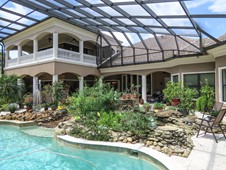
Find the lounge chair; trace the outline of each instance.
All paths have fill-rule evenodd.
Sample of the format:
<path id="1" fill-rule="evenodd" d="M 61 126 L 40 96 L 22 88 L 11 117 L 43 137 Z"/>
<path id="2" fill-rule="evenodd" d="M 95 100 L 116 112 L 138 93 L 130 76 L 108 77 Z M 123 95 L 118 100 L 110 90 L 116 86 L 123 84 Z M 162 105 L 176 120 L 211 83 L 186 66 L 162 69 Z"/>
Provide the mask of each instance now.
<path id="1" fill-rule="evenodd" d="M 223 105 L 223 103 L 221 102 L 215 102 L 212 110 L 215 111 L 220 111 L 222 109 Z M 205 111 L 202 116 L 202 118 L 204 118 L 206 114 L 205 115 Z"/>
<path id="2" fill-rule="evenodd" d="M 223 130 L 221 126 L 221 122 L 223 119 L 225 115 L 226 111 L 226 109 L 223 109 L 222 111 L 221 109 L 217 117 L 216 118 L 214 117 L 198 118 L 202 121 L 201 122 L 196 124 L 199 124 L 199 128 L 198 130 L 196 138 L 197 136 L 198 138 L 201 129 L 202 127 L 206 127 L 205 132 L 205 136 L 206 134 L 208 129 L 210 129 L 210 130 L 213 135 L 215 139 L 216 143 L 218 143 L 218 141 L 213 131 L 214 128 L 218 128 L 218 126 L 221 130 L 225 139 L 226 139 L 226 137 Z"/>

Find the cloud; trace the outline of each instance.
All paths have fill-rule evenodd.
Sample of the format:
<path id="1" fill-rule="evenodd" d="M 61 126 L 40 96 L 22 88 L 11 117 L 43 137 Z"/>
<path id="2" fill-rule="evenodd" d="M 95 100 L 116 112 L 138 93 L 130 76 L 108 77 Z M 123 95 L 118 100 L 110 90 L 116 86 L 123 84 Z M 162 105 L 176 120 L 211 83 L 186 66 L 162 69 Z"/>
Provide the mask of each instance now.
<path id="1" fill-rule="evenodd" d="M 211 6 L 210 5 L 208 9 L 212 11 L 213 12 L 217 13 L 226 12 L 226 1 L 224 0 L 215 0 Z"/>

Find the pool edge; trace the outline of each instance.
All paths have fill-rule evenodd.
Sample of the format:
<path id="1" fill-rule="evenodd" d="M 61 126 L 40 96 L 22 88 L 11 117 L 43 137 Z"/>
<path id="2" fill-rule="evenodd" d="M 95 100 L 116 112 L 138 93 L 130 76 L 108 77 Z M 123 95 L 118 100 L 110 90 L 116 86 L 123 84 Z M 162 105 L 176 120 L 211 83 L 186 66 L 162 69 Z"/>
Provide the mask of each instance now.
<path id="1" fill-rule="evenodd" d="M 64 135 L 62 136 L 55 136 L 56 140 L 64 144 L 81 149 L 87 149 L 103 151 L 114 152 L 124 153 L 130 155 L 136 155 L 137 153 L 137 157 L 145 160 L 149 162 L 154 164 L 162 170 L 170 170 L 169 165 L 166 165 L 166 163 L 162 163 L 168 156 L 164 155 L 160 155 L 165 157 L 162 161 L 158 158 L 161 153 L 157 153 L 157 151 L 146 147 L 141 144 L 131 144 L 116 142 L 108 142 L 96 141 L 92 141 L 84 139 L 76 138 L 68 135 Z"/>

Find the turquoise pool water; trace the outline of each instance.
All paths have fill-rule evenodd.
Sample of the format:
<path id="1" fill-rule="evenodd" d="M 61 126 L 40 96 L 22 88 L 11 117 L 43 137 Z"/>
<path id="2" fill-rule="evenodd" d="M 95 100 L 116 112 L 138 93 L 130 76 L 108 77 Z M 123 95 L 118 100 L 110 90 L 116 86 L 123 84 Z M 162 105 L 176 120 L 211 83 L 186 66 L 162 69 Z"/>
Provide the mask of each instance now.
<path id="1" fill-rule="evenodd" d="M 6 126 L 0 125 L 0 170 L 159 170 L 159 168 L 155 166 L 144 160 L 123 154 L 118 153 L 101 151 L 85 150 L 64 146 L 56 142 L 53 138 L 37 137 L 28 135 L 22 132 L 19 128 L 10 126 Z"/>

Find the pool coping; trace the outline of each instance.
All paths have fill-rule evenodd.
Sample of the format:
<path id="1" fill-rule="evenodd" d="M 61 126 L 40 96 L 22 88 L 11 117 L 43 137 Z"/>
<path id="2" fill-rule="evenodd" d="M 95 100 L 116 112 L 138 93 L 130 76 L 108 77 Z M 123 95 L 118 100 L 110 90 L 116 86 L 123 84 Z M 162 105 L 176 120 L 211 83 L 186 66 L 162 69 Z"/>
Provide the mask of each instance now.
<path id="1" fill-rule="evenodd" d="M 153 163 L 158 167 L 161 169 L 170 170 L 181 169 L 179 168 L 175 168 L 175 165 L 170 158 L 170 157 L 162 153 L 150 148 L 144 146 L 143 144 L 139 143 L 135 144 L 131 144 L 119 142 L 112 142 L 94 141 L 78 138 L 73 137 L 68 135 L 63 135 L 61 136 L 56 136 L 56 139 L 64 144 L 81 149 L 89 149 L 93 150 L 106 151 L 124 153 L 133 156 L 137 156 L 137 157 L 148 161 L 149 162 Z"/>
<path id="2" fill-rule="evenodd" d="M 0 120 L 0 125 L 10 125 L 22 127 L 30 126 L 34 126 L 37 125 L 36 122 L 32 121 L 25 121 L 11 120 Z"/>

